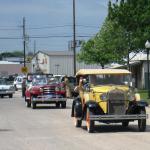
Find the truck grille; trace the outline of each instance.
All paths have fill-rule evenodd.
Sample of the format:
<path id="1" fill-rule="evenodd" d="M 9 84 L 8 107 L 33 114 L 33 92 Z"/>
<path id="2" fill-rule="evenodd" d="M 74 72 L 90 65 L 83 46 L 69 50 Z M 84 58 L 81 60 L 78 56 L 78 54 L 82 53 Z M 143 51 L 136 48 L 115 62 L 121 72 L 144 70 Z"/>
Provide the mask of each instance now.
<path id="1" fill-rule="evenodd" d="M 125 92 L 121 90 L 117 89 L 113 90 L 108 93 L 108 114 L 113 115 L 120 115 L 125 114 L 126 110 L 125 96 Z"/>
<path id="2" fill-rule="evenodd" d="M 44 95 L 53 94 L 55 93 L 55 87 L 44 87 L 43 89 L 43 93 Z"/>

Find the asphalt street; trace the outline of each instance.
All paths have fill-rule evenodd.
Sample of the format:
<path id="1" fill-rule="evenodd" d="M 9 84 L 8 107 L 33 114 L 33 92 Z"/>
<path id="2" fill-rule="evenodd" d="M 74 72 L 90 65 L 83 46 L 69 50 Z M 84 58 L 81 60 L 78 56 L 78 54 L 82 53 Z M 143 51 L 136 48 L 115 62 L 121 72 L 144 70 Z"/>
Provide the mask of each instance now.
<path id="1" fill-rule="evenodd" d="M 85 123 L 83 123 L 82 128 L 75 128 L 73 124 L 73 120 L 71 117 L 71 106 L 72 100 L 67 100 L 67 109 L 57 109 L 53 106 L 47 105 L 41 105 L 36 109 L 34 110 L 25 106 L 24 98 L 21 98 L 21 92 L 17 91 L 13 98 L 0 98 L 0 150 L 85 150 L 83 149 L 89 150 L 93 149 L 94 150 L 150 150 L 150 121 L 148 118 L 147 124 L 147 128 L 146 132 L 138 132 L 137 122 L 131 123 L 129 127 L 125 129 L 119 124 L 113 124 L 109 125 L 103 124 L 96 124 L 96 132 L 89 134 L 86 130 Z M 146 108 L 149 115 L 150 113 L 150 108 Z"/>

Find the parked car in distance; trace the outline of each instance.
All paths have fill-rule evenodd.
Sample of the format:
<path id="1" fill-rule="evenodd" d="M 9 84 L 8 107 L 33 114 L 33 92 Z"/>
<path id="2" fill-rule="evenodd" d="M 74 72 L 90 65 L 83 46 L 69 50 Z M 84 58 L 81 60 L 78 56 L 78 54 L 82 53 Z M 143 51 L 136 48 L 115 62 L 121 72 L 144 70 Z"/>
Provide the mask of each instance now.
<path id="1" fill-rule="evenodd" d="M 109 123 L 122 123 L 123 128 L 129 126 L 129 122 L 138 121 L 138 127 L 139 131 L 145 131 L 146 127 L 146 120 L 148 116 L 145 108 L 148 104 L 144 101 L 140 99 L 140 95 L 135 91 L 133 87 L 131 87 L 131 74 L 128 70 L 122 69 L 82 69 L 77 72 L 76 77 L 78 81 L 79 97 L 75 98 L 72 105 L 72 117 L 74 117 L 74 123 L 76 127 L 81 127 L 83 119 L 86 121 L 87 130 L 89 133 L 94 131 L 95 127 L 95 123 L 96 121 L 108 124 Z"/>
<path id="2" fill-rule="evenodd" d="M 12 83 L 8 78 L 0 78 L 0 97 L 3 98 L 5 96 L 9 96 L 9 98 L 12 98 L 14 93 L 15 93 L 15 89 L 13 85 L 13 81 Z"/>
<path id="3" fill-rule="evenodd" d="M 16 90 L 21 89 L 22 89 L 22 85 L 23 79 L 25 76 L 18 76 L 14 79 L 14 83 L 13 84 Z"/>
<path id="4" fill-rule="evenodd" d="M 31 106 L 34 110 L 36 108 L 37 104 L 55 104 L 58 109 L 61 105 L 62 108 L 66 108 L 66 100 L 67 100 L 65 96 L 65 91 L 63 87 L 63 84 L 61 88 L 61 83 L 58 83 L 56 79 L 52 76 L 45 74 L 28 74 L 27 77 L 27 81 L 29 78 L 33 80 L 32 81 L 29 85 L 30 86 L 26 88 L 25 97 L 26 106 L 29 107 Z"/>

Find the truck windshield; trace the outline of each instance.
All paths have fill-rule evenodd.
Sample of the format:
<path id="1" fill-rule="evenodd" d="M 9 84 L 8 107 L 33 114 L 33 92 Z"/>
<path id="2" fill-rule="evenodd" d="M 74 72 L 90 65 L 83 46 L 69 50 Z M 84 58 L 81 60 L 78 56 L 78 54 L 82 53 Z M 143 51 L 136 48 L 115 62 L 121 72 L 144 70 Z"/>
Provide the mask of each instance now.
<path id="1" fill-rule="evenodd" d="M 89 80 L 90 84 L 92 84 L 96 86 L 97 85 L 105 85 L 109 84 L 118 85 L 127 85 L 130 81 L 130 75 L 118 74 L 109 74 L 105 75 L 105 74 L 103 75 L 91 75 L 89 76 Z"/>
<path id="2" fill-rule="evenodd" d="M 34 85 L 46 85 L 47 84 L 47 80 L 44 78 L 35 78 L 37 79 L 33 79 L 32 84 L 32 85 L 36 86 Z"/>

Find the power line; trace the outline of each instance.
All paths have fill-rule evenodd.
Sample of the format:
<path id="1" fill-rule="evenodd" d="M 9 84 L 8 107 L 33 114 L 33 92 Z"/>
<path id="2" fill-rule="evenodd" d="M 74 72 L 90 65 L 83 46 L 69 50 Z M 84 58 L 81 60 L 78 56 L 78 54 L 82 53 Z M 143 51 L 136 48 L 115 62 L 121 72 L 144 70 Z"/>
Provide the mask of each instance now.
<path id="1" fill-rule="evenodd" d="M 49 35 L 51 36 L 47 35 L 49 36 L 29 36 L 29 38 L 69 38 L 67 37 L 72 38 L 72 35 Z M 22 37 L 0 37 L 1 40 L 5 39 L 3 40 L 7 39 L 5 40 L 9 39 L 12 40 L 10 39 L 15 39 L 13 40 L 18 39 L 25 39 Z M 92 37 L 95 35 L 78 35 L 75 37 Z"/>
<path id="2" fill-rule="evenodd" d="M 72 25 L 61 25 L 57 26 L 56 24 L 56 26 L 52 26 L 48 25 L 49 26 L 34 27 L 26 27 L 26 29 L 31 30 L 45 29 L 49 29 L 60 28 L 68 27 L 72 27 Z M 21 30 L 21 28 L 20 27 L 14 28 L 16 27 L 12 28 L 9 28 L 0 26 L 0 30 Z M 88 28 L 96 28 L 94 29 L 98 28 L 97 29 L 100 27 L 96 26 L 86 25 L 82 25 L 78 24 L 80 25 L 76 25 L 77 27 Z"/>

